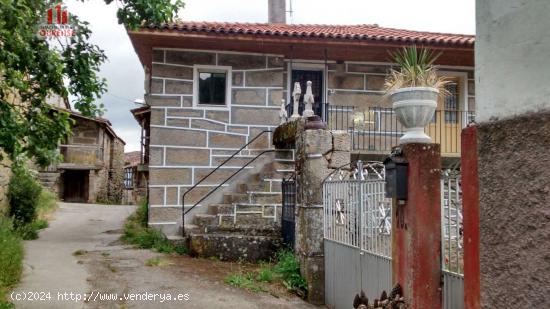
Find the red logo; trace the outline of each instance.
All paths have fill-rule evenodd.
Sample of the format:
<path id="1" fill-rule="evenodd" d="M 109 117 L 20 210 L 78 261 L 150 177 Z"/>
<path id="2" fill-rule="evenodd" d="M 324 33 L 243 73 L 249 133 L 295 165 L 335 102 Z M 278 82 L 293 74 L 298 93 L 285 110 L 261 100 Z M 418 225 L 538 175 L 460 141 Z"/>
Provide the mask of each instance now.
<path id="1" fill-rule="evenodd" d="M 69 14 L 67 10 L 62 8 L 61 4 L 57 4 L 54 8 L 51 8 L 47 10 L 47 23 L 50 24 L 56 23 L 59 24 L 68 24 Z M 54 19 L 54 14 L 55 16 L 55 22 Z"/>
<path id="2" fill-rule="evenodd" d="M 69 37 L 74 36 L 75 32 L 74 26 L 70 24 L 70 15 L 67 9 L 61 5 L 63 3 L 59 3 L 49 8 L 46 12 L 45 22 L 39 25 L 38 36 L 44 38 Z"/>

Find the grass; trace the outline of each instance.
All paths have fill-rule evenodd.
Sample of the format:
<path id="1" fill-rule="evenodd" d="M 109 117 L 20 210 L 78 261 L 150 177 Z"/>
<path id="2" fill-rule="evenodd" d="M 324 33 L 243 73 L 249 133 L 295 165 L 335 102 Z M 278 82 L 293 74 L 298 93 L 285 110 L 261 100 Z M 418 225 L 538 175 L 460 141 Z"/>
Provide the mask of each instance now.
<path id="1" fill-rule="evenodd" d="M 6 299 L 8 291 L 19 281 L 21 275 L 23 254 L 22 240 L 18 234 L 14 232 L 11 220 L 0 217 L 0 299 L 0 308 L 9 308 L 13 306 Z"/>
<path id="2" fill-rule="evenodd" d="M 142 201 L 139 205 L 135 213 L 128 218 L 124 226 L 124 233 L 122 237 L 122 240 L 127 243 L 132 244 L 139 248 L 146 249 L 153 249 L 158 252 L 165 253 L 174 253 L 182 255 L 187 253 L 187 248 L 181 245 L 176 245 L 170 242 L 162 232 L 147 227 L 147 212 L 148 206 L 146 201 Z"/>
<path id="3" fill-rule="evenodd" d="M 277 253 L 277 261 L 275 264 L 265 263 L 261 263 L 259 269 L 254 272 L 239 272 L 230 274 L 225 278 L 224 282 L 229 285 L 246 289 L 255 292 L 266 292 L 266 284 L 280 284 L 289 291 L 303 297 L 307 296 L 307 283 L 300 273 L 300 267 L 299 262 L 293 253 L 288 250 L 282 250 Z"/>
<path id="4" fill-rule="evenodd" d="M 254 274 L 250 273 L 246 273 L 242 274 L 231 274 L 227 276 L 224 280 L 225 283 L 236 287 L 243 288 L 249 290 L 253 292 L 263 292 L 267 291 L 260 285 L 258 285 L 254 279 Z"/>
<path id="5" fill-rule="evenodd" d="M 286 288 L 296 293 L 301 296 L 307 295 L 307 283 L 305 279 L 301 276 L 300 269 L 300 265 L 298 260 L 291 250 L 282 250 L 277 253 L 277 259 L 278 261 L 274 268 L 275 273 L 276 273 L 281 277 L 282 281 Z"/>
<path id="6" fill-rule="evenodd" d="M 153 257 L 155 258 L 148 259 L 145 263 L 146 266 L 154 267 L 152 266 L 162 267 L 170 264 L 168 260 L 162 257 Z"/>

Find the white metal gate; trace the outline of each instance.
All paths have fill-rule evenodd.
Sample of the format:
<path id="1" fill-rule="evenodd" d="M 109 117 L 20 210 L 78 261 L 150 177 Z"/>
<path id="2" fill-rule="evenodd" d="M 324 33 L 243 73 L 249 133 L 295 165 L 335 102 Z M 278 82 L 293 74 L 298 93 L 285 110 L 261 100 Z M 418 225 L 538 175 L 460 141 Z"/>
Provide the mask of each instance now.
<path id="1" fill-rule="evenodd" d="M 443 282 L 443 308 L 448 309 L 460 309 L 464 308 L 464 289 L 463 266 L 463 253 L 462 196 L 460 180 L 460 174 L 456 171 L 447 170 L 442 172 L 441 183 L 441 201 L 442 207 L 441 211 L 442 229 L 442 260 Z"/>
<path id="2" fill-rule="evenodd" d="M 363 165 L 359 160 L 355 169 L 340 169 L 330 175 L 323 185 L 325 274 L 325 282 L 326 304 L 331 308 L 351 308 L 354 297 L 361 290 L 365 291 L 370 299 L 377 298 L 382 290 L 390 291 L 392 285 L 391 246 L 391 199 L 385 198 L 385 177 L 383 165 L 377 161 Z M 443 309 L 464 309 L 463 251 L 462 224 L 462 204 L 460 174 L 456 171 L 443 171 L 441 179 L 442 261 L 443 285 Z"/>
<path id="3" fill-rule="evenodd" d="M 382 290 L 390 291 L 392 283 L 391 252 L 391 199 L 385 198 L 385 177 L 383 164 L 379 162 L 371 162 L 364 165 L 360 160 L 352 170 L 339 169 L 323 183 L 324 223 L 325 280 L 326 304 L 332 308 L 352 308 L 353 297 L 361 290 L 365 291 L 370 299 L 378 298 Z"/>

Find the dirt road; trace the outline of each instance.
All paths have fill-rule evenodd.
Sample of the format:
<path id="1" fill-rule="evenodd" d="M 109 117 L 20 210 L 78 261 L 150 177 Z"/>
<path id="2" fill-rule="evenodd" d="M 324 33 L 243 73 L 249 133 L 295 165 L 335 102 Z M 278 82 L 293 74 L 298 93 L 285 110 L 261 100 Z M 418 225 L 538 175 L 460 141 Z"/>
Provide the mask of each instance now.
<path id="1" fill-rule="evenodd" d="M 187 257 L 165 255 L 146 250 L 138 250 L 122 244 L 119 240 L 124 220 L 135 208 L 128 206 L 111 206 L 80 204 L 61 204 L 60 210 L 56 213 L 54 221 L 50 222 L 50 227 L 41 232 L 39 239 L 25 243 L 25 268 L 22 282 L 12 295 L 26 300 L 15 300 L 16 308 L 244 308 L 314 308 L 298 298 L 290 296 L 276 297 L 266 293 L 254 293 L 228 286 L 222 282 L 227 274 L 236 270 L 237 265 L 218 261 L 195 259 Z M 161 260 L 160 266 L 146 266 L 151 258 L 157 258 Z"/>

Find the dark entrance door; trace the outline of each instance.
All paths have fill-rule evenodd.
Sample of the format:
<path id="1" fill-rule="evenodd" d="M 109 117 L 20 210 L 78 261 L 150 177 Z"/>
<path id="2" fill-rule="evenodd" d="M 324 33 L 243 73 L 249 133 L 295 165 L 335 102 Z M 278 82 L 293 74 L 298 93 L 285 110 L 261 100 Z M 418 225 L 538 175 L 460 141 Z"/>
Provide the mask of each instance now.
<path id="1" fill-rule="evenodd" d="M 299 114 L 302 115 L 304 108 L 303 98 L 307 88 L 307 81 L 312 81 L 312 91 L 314 95 L 315 102 L 313 106 L 313 109 L 316 115 L 323 117 L 322 113 L 323 101 L 324 100 L 323 93 L 324 95 L 323 86 L 323 71 L 297 70 L 293 70 L 292 73 L 290 92 L 291 94 L 291 101 L 289 105 L 289 111 L 288 115 L 291 116 L 293 111 L 292 91 L 293 91 L 295 82 L 299 82 L 302 90 L 302 95 L 300 99 Z"/>
<path id="2" fill-rule="evenodd" d="M 289 249 L 294 250 L 295 238 L 295 215 L 296 193 L 296 180 L 292 177 L 288 179 L 283 179 L 282 186 L 282 220 L 281 222 L 282 228 L 281 227 L 283 242 Z"/>
<path id="3" fill-rule="evenodd" d="M 63 187 L 64 185 L 63 195 L 64 201 L 69 202 L 88 202 L 89 174 L 90 170 L 66 170 L 63 174 Z"/>

